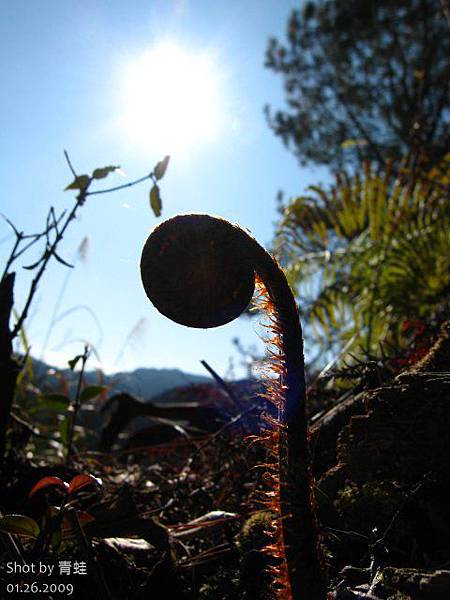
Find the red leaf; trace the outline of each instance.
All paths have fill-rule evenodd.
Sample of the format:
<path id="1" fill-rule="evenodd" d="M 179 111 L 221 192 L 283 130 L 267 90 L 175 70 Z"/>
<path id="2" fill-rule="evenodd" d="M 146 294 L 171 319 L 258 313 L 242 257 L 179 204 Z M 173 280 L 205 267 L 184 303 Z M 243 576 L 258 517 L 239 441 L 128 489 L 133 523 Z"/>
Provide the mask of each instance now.
<path id="1" fill-rule="evenodd" d="M 79 522 L 81 526 L 82 527 L 91 522 L 95 521 L 95 517 L 93 516 L 89 513 L 85 511 L 77 511 L 77 515 Z"/>
<path id="2" fill-rule="evenodd" d="M 95 520 L 93 516 L 87 512 L 83 511 L 78 511 L 77 509 L 76 513 L 77 517 L 79 523 L 82 528 L 87 524 Z M 65 537 L 73 535 L 74 531 L 72 523 L 67 515 L 65 515 L 63 520 L 62 527 L 63 536 Z"/>
<path id="3" fill-rule="evenodd" d="M 49 476 L 43 478 L 37 482 L 29 493 L 29 497 L 33 496 L 38 490 L 51 486 L 57 486 L 65 490 L 69 488 L 69 485 L 64 481 L 58 477 Z"/>
<path id="4" fill-rule="evenodd" d="M 86 486 L 91 484 L 101 486 L 102 482 L 101 479 L 95 477 L 91 475 L 87 474 L 88 475 L 80 475 L 76 476 L 72 479 L 68 488 L 68 493 L 69 495 L 78 490 Z"/>

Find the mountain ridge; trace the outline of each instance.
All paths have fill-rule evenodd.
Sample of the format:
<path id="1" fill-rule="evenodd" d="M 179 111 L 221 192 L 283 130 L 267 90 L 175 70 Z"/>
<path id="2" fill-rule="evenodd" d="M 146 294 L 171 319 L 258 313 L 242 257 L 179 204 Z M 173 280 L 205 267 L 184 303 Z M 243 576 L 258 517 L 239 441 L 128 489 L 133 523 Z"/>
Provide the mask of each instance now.
<path id="1" fill-rule="evenodd" d="M 161 368 L 163 369 L 140 367 L 132 371 L 121 371 L 111 374 L 105 374 L 99 370 L 87 370 L 84 374 L 84 380 L 87 385 L 98 384 L 110 386 L 109 395 L 121 392 L 126 392 L 145 400 L 149 400 L 165 392 L 177 387 L 209 382 L 213 381 L 211 377 L 186 373 L 179 369 Z M 59 377 L 67 381 L 70 389 L 74 387 L 78 378 L 78 370 L 62 369 L 54 367 L 38 359 L 32 357 L 33 371 L 35 378 L 43 383 L 47 388 L 52 389 L 60 385 Z"/>

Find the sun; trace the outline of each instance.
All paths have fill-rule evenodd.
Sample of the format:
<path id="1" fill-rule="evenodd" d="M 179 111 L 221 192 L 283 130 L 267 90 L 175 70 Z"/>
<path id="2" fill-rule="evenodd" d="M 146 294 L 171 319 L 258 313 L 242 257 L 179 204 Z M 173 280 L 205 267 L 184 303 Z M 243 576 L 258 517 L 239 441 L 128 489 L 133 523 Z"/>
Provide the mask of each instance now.
<path id="1" fill-rule="evenodd" d="M 179 153 L 198 145 L 202 145 L 217 139 L 222 125 L 222 112 L 220 88 L 217 67 L 211 57 L 206 54 L 196 54 L 183 49 L 173 44 L 165 43 L 154 47 L 126 66 L 123 80 L 122 111 L 120 127 L 131 144 L 154 149 L 167 154 Z"/>

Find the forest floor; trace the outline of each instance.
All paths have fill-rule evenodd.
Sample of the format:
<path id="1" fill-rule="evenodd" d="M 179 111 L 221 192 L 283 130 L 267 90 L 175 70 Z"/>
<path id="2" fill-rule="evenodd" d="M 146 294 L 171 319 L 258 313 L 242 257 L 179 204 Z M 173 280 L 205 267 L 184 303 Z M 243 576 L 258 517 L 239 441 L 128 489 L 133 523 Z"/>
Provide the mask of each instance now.
<path id="1" fill-rule="evenodd" d="M 53 464 L 12 448 L 0 478 L 0 503 L 3 515 L 20 514 L 35 520 L 47 536 L 24 535 L 24 531 L 1 533 L 0 598 L 22 597 L 27 588 L 40 598 L 130 599 L 173 600 L 270 600 L 275 597 L 270 571 L 279 561 L 264 548 L 270 544 L 274 515 L 260 503 L 271 488 L 264 464 L 268 462 L 267 450 L 254 439 L 254 413 L 245 411 L 228 426 L 213 434 L 192 438 L 181 437 L 169 443 L 104 453 L 90 451 L 77 453 L 69 465 L 54 460 Z M 322 551 L 327 568 L 331 598 L 338 600 L 449 600 L 450 594 L 450 379 L 447 348 L 434 362 L 426 362 L 377 386 L 363 386 L 311 422 L 311 448 L 314 461 L 316 502 L 322 535 Z M 33 486 L 44 477 L 57 477 L 68 482 L 79 474 L 89 474 L 102 481 L 83 486 L 68 497 L 60 485 L 49 485 L 30 496 Z M 25 572 L 42 564 L 54 565 L 53 576 Z M 59 506 L 73 521 L 52 520 L 52 506 Z M 75 522 L 70 508 L 79 512 Z"/>

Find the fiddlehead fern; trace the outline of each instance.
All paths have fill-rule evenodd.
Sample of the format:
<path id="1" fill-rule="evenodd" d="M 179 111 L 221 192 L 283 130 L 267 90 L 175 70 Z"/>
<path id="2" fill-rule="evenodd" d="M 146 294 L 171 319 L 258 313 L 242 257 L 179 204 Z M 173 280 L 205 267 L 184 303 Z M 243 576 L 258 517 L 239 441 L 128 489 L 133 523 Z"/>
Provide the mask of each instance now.
<path id="1" fill-rule="evenodd" d="M 192 327 L 207 328 L 224 324 L 236 318 L 249 304 L 254 290 L 255 274 L 265 287 L 274 319 L 274 329 L 282 356 L 277 366 L 282 378 L 282 384 L 276 399 L 279 415 L 279 425 L 275 436 L 278 442 L 277 476 L 274 489 L 279 517 L 279 539 L 277 545 L 284 563 L 280 581 L 284 585 L 282 598 L 296 600 L 326 600 L 326 583 L 322 564 L 319 555 L 319 538 L 314 506 L 305 407 L 305 383 L 302 332 L 296 303 L 282 270 L 277 263 L 257 241 L 242 229 L 221 218 L 195 214 L 178 216 L 160 224 L 146 240 L 141 259 L 141 275 L 146 294 L 159 311 L 176 322 Z"/>

